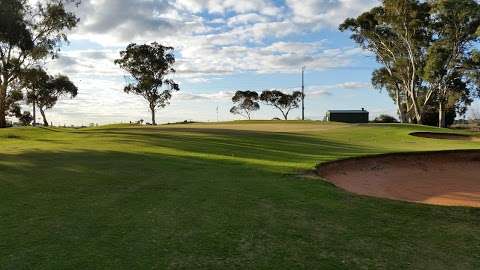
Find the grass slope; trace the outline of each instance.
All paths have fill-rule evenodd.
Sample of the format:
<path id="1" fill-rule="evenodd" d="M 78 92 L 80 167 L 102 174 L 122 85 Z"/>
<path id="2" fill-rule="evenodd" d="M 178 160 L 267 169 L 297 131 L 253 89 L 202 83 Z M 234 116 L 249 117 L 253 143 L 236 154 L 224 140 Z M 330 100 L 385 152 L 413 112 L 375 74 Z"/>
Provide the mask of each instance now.
<path id="1" fill-rule="evenodd" d="M 324 182 L 300 177 L 297 172 L 315 167 L 316 163 L 346 157 L 389 152 L 480 148 L 479 142 L 435 140 L 408 136 L 411 131 L 435 131 L 431 128 L 401 125 L 350 125 L 313 122 L 265 122 L 254 121 L 210 124 L 170 125 L 153 128 L 113 126 L 82 130 L 29 128 L 0 130 L 0 269 L 300 269 L 480 269 L 480 209 L 438 207 L 406 203 L 351 195 Z"/>

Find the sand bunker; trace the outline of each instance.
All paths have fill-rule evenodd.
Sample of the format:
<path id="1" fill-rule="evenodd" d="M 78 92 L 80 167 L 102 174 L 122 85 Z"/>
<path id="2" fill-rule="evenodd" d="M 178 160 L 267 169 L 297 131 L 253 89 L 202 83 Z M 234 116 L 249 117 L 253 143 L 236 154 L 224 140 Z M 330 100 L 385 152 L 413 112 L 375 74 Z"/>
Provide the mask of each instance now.
<path id="1" fill-rule="evenodd" d="M 436 139 L 456 140 L 475 141 L 480 141 L 480 137 L 465 135 L 461 134 L 445 133 L 425 132 L 412 132 L 414 133 L 410 133 L 410 135 L 418 137 Z"/>
<path id="2" fill-rule="evenodd" d="M 358 194 L 414 202 L 439 205 L 480 207 L 480 151 L 450 151 L 446 152 L 400 154 L 392 154 L 377 156 L 342 160 L 319 165 L 317 169 L 317 174 L 328 181 L 345 190 Z"/>

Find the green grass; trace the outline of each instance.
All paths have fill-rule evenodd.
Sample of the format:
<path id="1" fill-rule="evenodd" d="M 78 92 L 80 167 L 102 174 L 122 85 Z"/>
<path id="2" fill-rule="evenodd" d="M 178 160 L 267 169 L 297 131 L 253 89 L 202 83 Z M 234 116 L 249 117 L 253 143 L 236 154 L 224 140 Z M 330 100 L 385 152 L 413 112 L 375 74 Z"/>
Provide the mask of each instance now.
<path id="1" fill-rule="evenodd" d="M 0 130 L 0 269 L 480 269 L 480 209 L 429 206 L 358 196 L 343 191 L 323 181 L 303 177 L 298 173 L 313 168 L 317 163 L 347 157 L 393 152 L 480 148 L 479 142 L 436 140 L 408 136 L 411 131 L 437 131 L 433 128 L 402 125 L 361 125 L 327 124 L 316 122 L 267 122 L 253 121 L 212 124 L 169 125 L 152 128 L 143 127 L 111 126 L 81 130 L 26 128 Z"/>

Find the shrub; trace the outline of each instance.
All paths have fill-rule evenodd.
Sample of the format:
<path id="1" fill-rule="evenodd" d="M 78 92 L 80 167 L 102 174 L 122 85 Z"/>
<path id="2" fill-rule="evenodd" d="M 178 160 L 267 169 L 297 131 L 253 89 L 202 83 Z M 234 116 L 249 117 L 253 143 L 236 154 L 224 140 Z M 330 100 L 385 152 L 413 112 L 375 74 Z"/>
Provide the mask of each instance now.
<path id="1" fill-rule="evenodd" d="M 399 121 L 394 117 L 389 115 L 383 114 L 375 118 L 374 122 L 377 123 L 398 123 Z"/>

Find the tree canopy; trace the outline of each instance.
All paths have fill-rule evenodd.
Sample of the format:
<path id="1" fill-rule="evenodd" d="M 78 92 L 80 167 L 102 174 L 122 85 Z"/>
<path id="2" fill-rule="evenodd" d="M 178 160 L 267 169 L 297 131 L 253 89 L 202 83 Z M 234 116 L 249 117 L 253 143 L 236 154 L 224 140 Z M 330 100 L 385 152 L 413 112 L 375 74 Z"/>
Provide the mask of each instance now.
<path id="1" fill-rule="evenodd" d="M 79 20 L 74 13 L 67 10 L 66 4 L 78 4 L 79 0 L 46 0 L 33 3 L 27 0 L 0 0 L 0 6 L 2 7 L 0 11 L 0 128 L 6 127 L 6 112 L 11 105 L 7 104 L 7 99 L 13 94 L 9 93 L 15 91 L 11 85 L 18 79 L 23 69 L 29 68 L 48 56 L 56 57 L 61 43 L 68 42 L 67 36 L 67 32 L 75 27 Z"/>
<path id="2" fill-rule="evenodd" d="M 398 113 L 402 122 L 408 121 L 422 124 L 426 114 L 431 112 L 432 106 L 439 112 L 439 126 L 445 126 L 445 113 L 450 109 L 456 107 L 459 113 L 465 112 L 464 106 L 470 105 L 473 94 L 478 91 L 478 62 L 475 58 L 475 45 L 478 41 L 480 14 L 479 4 L 474 0 L 436 0 L 430 1 L 408 0 L 382 0 L 381 5 L 362 14 L 356 18 L 348 18 L 338 27 L 342 31 L 348 31 L 352 32 L 351 38 L 362 48 L 375 54 L 377 61 L 383 66 L 373 73 L 372 80 L 374 87 L 387 90 L 397 106 Z"/>
<path id="3" fill-rule="evenodd" d="M 230 113 L 240 115 L 250 120 L 251 118 L 251 113 L 260 109 L 260 106 L 258 102 L 259 96 L 257 92 L 253 91 L 237 91 L 232 98 L 232 102 L 236 105 L 231 108 Z"/>
<path id="4" fill-rule="evenodd" d="M 44 126 L 49 126 L 45 111 L 54 107 L 61 96 L 68 96 L 72 98 L 76 97 L 78 93 L 78 89 L 75 85 L 67 76 L 63 75 L 52 76 L 47 74 L 42 68 L 33 68 L 26 71 L 22 77 L 23 84 L 27 90 L 27 104 L 36 104 L 43 118 Z"/>
<path id="5" fill-rule="evenodd" d="M 176 72 L 173 66 L 175 62 L 175 57 L 173 52 L 174 48 L 161 45 L 155 42 L 150 44 L 138 45 L 134 43 L 128 45 L 126 50 L 120 52 L 121 59 L 114 60 L 116 64 L 129 73 L 129 82 L 123 90 L 127 93 L 132 93 L 141 96 L 148 101 L 152 117 L 152 124 L 156 126 L 155 112 L 157 108 L 162 108 L 168 105 L 173 92 L 180 90 L 178 84 L 168 76 Z"/>
<path id="6" fill-rule="evenodd" d="M 288 116 L 291 110 L 294 109 L 299 108 L 299 105 L 302 99 L 302 94 L 300 91 L 296 91 L 291 94 L 287 94 L 277 90 L 267 90 L 262 92 L 260 99 L 263 102 L 267 105 L 273 106 L 281 112 L 285 120 L 288 120 Z"/>

